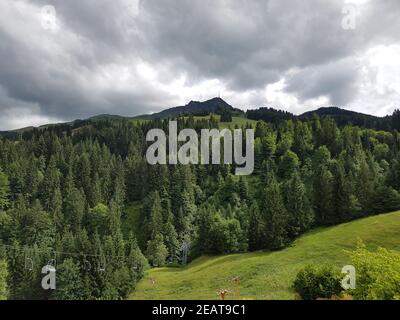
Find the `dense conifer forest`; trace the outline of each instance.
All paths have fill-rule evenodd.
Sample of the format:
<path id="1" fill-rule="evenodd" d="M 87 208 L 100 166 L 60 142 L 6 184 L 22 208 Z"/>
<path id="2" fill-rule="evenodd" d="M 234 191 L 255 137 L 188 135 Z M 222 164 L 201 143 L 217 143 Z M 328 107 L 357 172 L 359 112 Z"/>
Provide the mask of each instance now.
<path id="1" fill-rule="evenodd" d="M 398 111 L 387 130 L 383 131 L 357 126 L 339 124 L 331 117 L 312 116 L 302 119 L 292 118 L 285 114 L 279 121 L 248 123 L 242 129 L 255 127 L 255 170 L 252 176 L 240 177 L 234 175 L 234 167 L 229 165 L 149 165 L 144 158 L 147 149 L 146 134 L 151 128 L 162 128 L 168 132 L 168 119 L 137 121 L 125 119 L 88 120 L 77 123 L 27 130 L 13 138 L 0 137 L 0 297 L 14 299 L 123 299 L 135 289 L 135 285 L 148 267 L 182 263 L 182 244 L 189 245 L 189 260 L 204 254 L 223 254 L 262 250 L 278 250 L 287 246 L 298 236 L 315 227 L 333 225 L 363 217 L 400 209 L 400 148 L 399 115 Z M 213 115 L 208 119 L 187 116 L 178 118 L 179 128 L 217 128 L 220 123 Z M 57 269 L 57 290 L 44 291 L 41 287 L 41 268 L 50 261 Z M 228 114 L 224 118 L 233 121 Z"/>

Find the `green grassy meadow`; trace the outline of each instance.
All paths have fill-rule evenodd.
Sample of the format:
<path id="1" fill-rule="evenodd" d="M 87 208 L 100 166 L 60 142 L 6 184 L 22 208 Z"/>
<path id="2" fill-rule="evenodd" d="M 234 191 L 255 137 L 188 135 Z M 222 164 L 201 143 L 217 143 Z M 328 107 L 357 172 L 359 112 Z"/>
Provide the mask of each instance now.
<path id="1" fill-rule="evenodd" d="M 212 114 L 213 117 L 219 122 L 219 126 L 221 129 L 226 128 L 234 129 L 236 125 L 237 126 L 239 127 L 244 126 L 247 124 L 251 125 L 254 128 L 257 123 L 257 121 L 243 117 L 235 116 L 232 117 L 232 122 L 221 122 L 220 120 L 221 116 L 216 114 Z M 193 118 L 198 121 L 201 120 L 209 120 L 211 116 L 212 115 L 209 115 L 205 116 L 194 116 Z"/>
<path id="2" fill-rule="evenodd" d="M 226 289 L 230 291 L 226 299 L 296 299 L 296 294 L 291 288 L 293 280 L 300 269 L 308 263 L 321 263 L 328 262 L 333 263 L 339 268 L 351 263 L 349 255 L 346 251 L 354 249 L 359 238 L 371 249 L 382 247 L 400 251 L 400 211 L 398 212 L 370 217 L 333 227 L 317 229 L 299 238 L 289 247 L 281 251 L 273 252 L 262 252 L 216 256 L 204 256 L 197 259 L 185 267 L 180 268 L 166 267 L 148 270 L 134 292 L 130 295 L 130 299 L 171 299 L 175 300 L 186 299 L 218 299 L 217 290 Z M 239 276 L 239 283 L 232 280 Z"/>

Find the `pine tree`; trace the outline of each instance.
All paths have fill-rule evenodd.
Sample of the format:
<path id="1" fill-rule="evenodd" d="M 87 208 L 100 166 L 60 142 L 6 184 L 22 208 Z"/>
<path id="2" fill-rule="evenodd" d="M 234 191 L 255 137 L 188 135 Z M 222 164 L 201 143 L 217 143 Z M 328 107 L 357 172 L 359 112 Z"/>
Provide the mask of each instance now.
<path id="1" fill-rule="evenodd" d="M 2 171 L 0 167 L 0 211 L 5 209 L 8 206 L 9 202 L 9 193 L 10 191 L 8 178 Z"/>
<path id="2" fill-rule="evenodd" d="M 43 205 L 44 205 L 44 209 L 50 212 L 52 208 L 53 204 L 52 202 L 55 196 L 54 194 L 56 190 L 60 188 L 60 173 L 56 165 L 56 160 L 54 156 L 52 156 L 48 166 L 45 173 L 43 183 L 42 183 L 40 195 L 41 195 L 40 199 Z"/>
<path id="3" fill-rule="evenodd" d="M 72 258 L 66 258 L 57 268 L 57 290 L 54 291 L 54 298 L 58 300 L 81 300 L 85 297 L 82 294 L 84 282 L 83 284 L 80 273 L 80 268 L 78 264 Z"/>
<path id="4" fill-rule="evenodd" d="M 179 252 L 179 246 L 178 237 L 177 233 L 173 224 L 173 218 L 171 213 L 164 225 L 163 231 L 164 241 L 166 246 L 168 250 L 168 261 L 173 262 L 177 261 L 178 256 Z"/>
<path id="5" fill-rule="evenodd" d="M 264 229 L 265 231 L 265 223 L 262 218 L 259 208 L 255 200 L 249 210 L 249 228 L 248 232 L 249 250 L 254 251 L 259 250 L 265 248 L 265 240 L 264 235 L 265 237 Z"/>
<path id="6" fill-rule="evenodd" d="M 333 215 L 329 219 L 328 224 L 335 224 L 343 222 L 348 221 L 360 210 L 359 206 L 358 201 L 352 193 L 352 189 L 351 187 L 349 178 L 346 176 L 343 164 L 339 161 L 335 161 L 332 166 L 333 180 L 333 209 L 334 207 Z"/>
<path id="7" fill-rule="evenodd" d="M 232 115 L 230 111 L 228 110 L 224 110 L 221 115 L 220 121 L 223 122 L 232 122 Z"/>
<path id="8" fill-rule="evenodd" d="M 295 237 L 310 229 L 314 220 L 314 213 L 312 209 L 311 205 L 307 196 L 307 192 L 305 187 L 298 172 L 295 172 L 292 176 L 290 180 L 285 183 L 284 192 L 285 205 L 288 215 L 288 233 L 291 238 Z"/>
<path id="9" fill-rule="evenodd" d="M 390 187 L 380 184 L 375 190 L 374 194 L 372 198 L 372 209 L 374 213 L 383 213 L 395 211 L 400 209 L 400 195 L 397 191 Z"/>
<path id="10" fill-rule="evenodd" d="M 298 156 L 293 152 L 289 150 L 281 157 L 280 156 L 278 172 L 279 176 L 285 179 L 287 179 L 291 177 L 294 172 L 296 172 L 299 167 L 300 164 Z"/>
<path id="11" fill-rule="evenodd" d="M 149 232 L 148 237 L 152 239 L 154 238 L 156 234 L 161 234 L 163 230 L 163 217 L 161 204 L 161 200 L 158 192 L 154 192 L 151 197 L 151 202 L 148 222 L 148 226 L 147 227 Z"/>
<path id="12" fill-rule="evenodd" d="M 117 203 L 113 200 L 111 200 L 109 207 L 108 222 L 108 226 L 109 234 L 115 234 L 120 232 L 121 228 L 121 209 Z"/>
<path id="13" fill-rule="evenodd" d="M 323 165 L 318 166 L 316 170 L 314 175 L 313 188 L 313 195 L 314 207 L 316 218 L 316 222 L 320 225 L 326 225 L 331 223 L 331 220 L 334 215 L 333 181 L 333 177 L 327 166 L 322 164 Z"/>
<path id="14" fill-rule="evenodd" d="M 40 160 L 38 159 L 33 155 L 31 155 L 29 161 L 28 159 L 28 163 L 26 179 L 23 193 L 27 195 L 27 197 L 31 199 L 31 200 L 37 198 L 38 196 L 38 192 L 39 186 L 43 180 L 44 176 L 41 170 L 40 165 Z"/>
<path id="15" fill-rule="evenodd" d="M 168 256 L 168 250 L 165 245 L 164 242 L 163 237 L 160 233 L 155 235 L 153 239 L 148 241 L 146 255 L 151 265 L 156 266 L 161 266 L 165 264 L 167 256 Z"/>
<path id="16" fill-rule="evenodd" d="M 249 186 L 246 179 L 242 175 L 239 179 L 238 192 L 239 195 L 242 200 L 247 201 L 249 200 Z"/>
<path id="17" fill-rule="evenodd" d="M 357 168 L 355 174 L 355 190 L 356 196 L 360 203 L 361 210 L 365 215 L 373 212 L 372 203 L 372 199 L 377 181 L 377 178 L 374 170 L 370 166 L 366 160 L 364 154 L 359 156 Z"/>
<path id="18" fill-rule="evenodd" d="M 14 242 L 10 248 L 12 250 L 8 250 L 7 259 L 7 266 L 9 270 L 12 270 L 8 276 L 8 281 L 13 284 L 8 290 L 8 295 L 9 299 L 18 299 L 21 290 L 24 274 L 24 263 L 23 265 L 24 260 L 22 248 L 19 246 L 18 242 Z M 5 269 L 5 264 L 3 264 L 3 275 L 5 275 L 7 269 Z M 7 278 L 4 278 L 4 289 L 6 288 Z M 5 299 L 5 297 L 2 298 Z"/>
<path id="19" fill-rule="evenodd" d="M 59 187 L 58 187 L 54 190 L 50 208 L 50 213 L 53 218 L 54 223 L 56 228 L 58 232 L 61 232 L 64 226 L 64 218 L 62 210 L 62 196 L 61 191 Z"/>
<path id="20" fill-rule="evenodd" d="M 90 161 L 89 156 L 86 151 L 78 158 L 76 163 L 75 165 L 75 169 L 76 185 L 78 189 L 82 189 L 83 190 L 86 197 L 89 197 L 91 193 L 92 184 L 91 177 L 91 165 Z"/>
<path id="21" fill-rule="evenodd" d="M 274 133 L 268 133 L 265 137 L 261 138 L 261 153 L 262 159 L 266 160 L 270 158 L 275 154 L 277 146 L 276 143 L 276 134 Z"/>
<path id="22" fill-rule="evenodd" d="M 111 221 L 116 219 L 115 214 L 115 205 L 113 205 L 113 213 L 105 204 L 99 203 L 93 208 L 90 208 L 85 223 L 86 228 L 90 234 L 96 234 L 105 235 L 110 233 L 110 230 L 115 230 L 118 225 L 118 221 Z"/>
<path id="23" fill-rule="evenodd" d="M 127 259 L 127 264 L 128 266 L 131 270 L 132 277 L 135 281 L 139 279 L 144 276 L 144 271 L 150 267 L 146 258 L 141 251 L 138 245 L 135 237 L 131 234 L 128 241 L 127 248 L 128 254 L 129 252 Z"/>
<path id="24" fill-rule="evenodd" d="M 313 150 L 312 131 L 310 130 L 309 123 L 300 121 L 296 121 L 295 124 L 294 131 L 294 135 L 293 150 L 300 158 L 300 160 L 304 160 L 311 152 Z"/>
<path id="25" fill-rule="evenodd" d="M 400 109 L 396 109 L 393 113 L 392 118 L 392 126 L 394 130 L 400 131 Z"/>
<path id="26" fill-rule="evenodd" d="M 65 220 L 72 230 L 77 231 L 81 226 L 83 218 L 85 214 L 86 204 L 84 193 L 76 188 L 73 188 L 67 195 L 64 204 Z"/>
<path id="27" fill-rule="evenodd" d="M 125 200 L 125 186 L 124 175 L 125 175 L 123 166 L 121 161 L 118 161 L 118 164 L 116 170 L 114 182 L 114 192 L 113 199 L 117 205 L 118 205 L 121 209 L 123 205 Z"/>
<path id="28" fill-rule="evenodd" d="M 400 152 L 395 159 L 393 159 L 390 165 L 390 169 L 389 172 L 387 176 L 387 183 L 393 188 L 398 191 L 400 191 Z"/>
<path id="29" fill-rule="evenodd" d="M 94 176 L 93 182 L 93 186 L 91 189 L 90 199 L 90 203 L 89 203 L 91 207 L 95 207 L 98 204 L 103 202 L 103 199 L 101 185 L 101 181 L 97 172 L 96 172 Z"/>
<path id="30" fill-rule="evenodd" d="M 260 210 L 262 215 L 265 226 L 264 235 L 265 233 L 265 247 L 273 250 L 282 248 L 288 243 L 287 228 L 287 214 L 283 204 L 283 201 L 281 196 L 280 187 L 274 176 L 269 181 L 264 191 L 263 197 L 261 200 Z"/>
<path id="31" fill-rule="evenodd" d="M 268 133 L 273 131 L 273 129 L 271 128 L 269 123 L 262 121 L 258 121 L 256 125 L 255 134 L 255 138 L 260 138 L 265 137 Z"/>

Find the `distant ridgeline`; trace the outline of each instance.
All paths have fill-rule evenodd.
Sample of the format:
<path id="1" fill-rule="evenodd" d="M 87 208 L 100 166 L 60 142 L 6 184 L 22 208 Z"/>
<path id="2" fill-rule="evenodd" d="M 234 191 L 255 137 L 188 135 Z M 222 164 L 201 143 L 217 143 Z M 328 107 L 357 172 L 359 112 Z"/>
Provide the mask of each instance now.
<path id="1" fill-rule="evenodd" d="M 378 130 L 400 130 L 400 111 L 396 110 L 392 115 L 381 117 L 356 112 L 336 107 L 329 107 L 321 108 L 298 115 L 283 110 L 279 110 L 271 107 L 264 107 L 256 109 L 249 109 L 245 111 L 233 107 L 220 98 L 214 98 L 203 102 L 192 101 L 186 105 L 170 108 L 157 113 L 131 117 L 125 117 L 117 115 L 110 115 L 106 114 L 94 116 L 84 120 L 77 120 L 65 123 L 45 125 L 37 128 L 41 131 L 50 128 L 56 132 L 65 132 L 69 133 L 78 128 L 86 126 L 91 123 L 96 122 L 123 121 L 127 119 L 136 120 L 149 120 L 192 116 L 195 117 L 205 117 L 214 114 L 221 116 L 220 122 L 231 122 L 233 117 L 239 117 L 257 121 L 260 120 L 276 125 L 286 120 L 293 120 L 297 119 L 303 121 L 317 116 L 321 118 L 331 117 L 340 128 L 349 125 Z M 29 127 L 16 130 L 6 131 L 0 131 L 0 136 L 11 139 L 21 138 L 21 136 L 35 129 L 34 127 Z"/>
<path id="2" fill-rule="evenodd" d="M 247 118 L 254 120 L 261 120 L 273 123 L 278 123 L 284 120 L 292 120 L 296 119 L 305 120 L 318 116 L 321 118 L 329 117 L 334 119 L 339 127 L 350 125 L 379 130 L 383 130 L 400 129 L 399 121 L 400 121 L 399 111 L 392 116 L 378 117 L 370 115 L 347 110 L 336 107 L 328 107 L 326 108 L 320 108 L 316 110 L 307 112 L 301 115 L 297 116 L 289 112 L 272 108 L 261 108 L 254 110 L 248 110 L 246 113 Z M 394 120 L 398 121 L 396 125 Z"/>

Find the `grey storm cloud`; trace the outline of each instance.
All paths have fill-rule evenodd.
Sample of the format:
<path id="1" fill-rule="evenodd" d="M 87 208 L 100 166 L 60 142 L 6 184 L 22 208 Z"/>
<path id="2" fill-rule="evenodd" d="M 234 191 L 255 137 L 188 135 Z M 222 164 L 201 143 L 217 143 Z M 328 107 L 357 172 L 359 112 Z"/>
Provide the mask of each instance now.
<path id="1" fill-rule="evenodd" d="M 282 73 L 294 67 L 305 67 L 311 64 L 321 64 L 351 54 L 353 49 L 351 45 L 353 36 L 345 33 L 341 28 L 342 5 L 337 2 L 317 1 L 313 0 L 303 1 L 203 1 L 199 2 L 166 0 L 161 7 L 157 1 L 146 1 L 145 5 L 152 14 L 152 19 L 143 22 L 145 29 L 151 30 L 145 40 L 152 59 L 167 60 L 180 58 L 178 61 L 184 70 L 197 77 L 222 77 L 237 90 L 252 88 L 279 80 Z M 329 38 L 330 33 L 336 36 Z"/>
<path id="2" fill-rule="evenodd" d="M 183 75 L 187 87 L 208 80 L 217 79 L 236 95 L 258 91 L 285 78 L 285 92 L 296 97 L 301 101 L 326 96 L 332 104 L 343 105 L 352 101 L 359 90 L 361 67 L 355 58 L 373 45 L 399 43 L 400 17 L 400 4 L 399 0 L 368 1 L 364 4 L 355 30 L 343 30 L 341 23 L 343 16 L 343 2 L 320 0 L 230 0 L 141 0 L 136 7 L 136 0 L 67 0 L 0 0 L 0 130 L 12 127 L 12 118 L 27 110 L 44 118 L 67 120 L 103 113 L 130 115 L 146 113 L 174 105 L 179 99 L 179 92 L 170 91 L 167 85 Z M 55 7 L 60 29 L 53 35 L 40 26 L 40 9 L 47 4 Z M 145 62 L 157 71 L 157 79 L 145 79 L 136 67 Z"/>
<path id="3" fill-rule="evenodd" d="M 320 66 L 311 66 L 304 69 L 290 77 L 287 78 L 287 85 L 286 90 L 294 94 L 303 102 L 313 98 L 317 98 L 322 96 L 326 96 L 330 98 L 330 101 L 334 101 L 336 105 L 341 106 L 345 105 L 353 96 L 353 95 L 357 90 L 358 79 L 361 66 L 351 59 L 342 61 L 342 60 Z"/>

